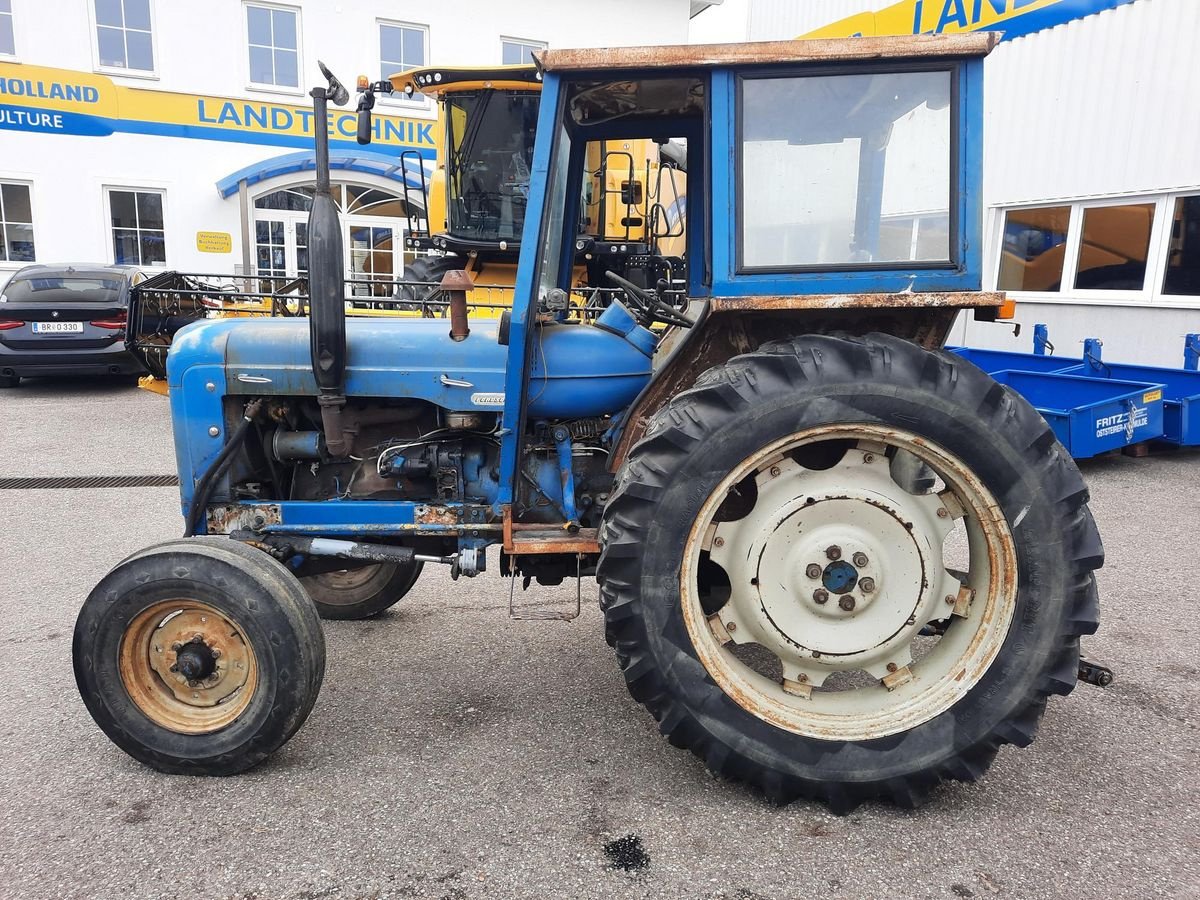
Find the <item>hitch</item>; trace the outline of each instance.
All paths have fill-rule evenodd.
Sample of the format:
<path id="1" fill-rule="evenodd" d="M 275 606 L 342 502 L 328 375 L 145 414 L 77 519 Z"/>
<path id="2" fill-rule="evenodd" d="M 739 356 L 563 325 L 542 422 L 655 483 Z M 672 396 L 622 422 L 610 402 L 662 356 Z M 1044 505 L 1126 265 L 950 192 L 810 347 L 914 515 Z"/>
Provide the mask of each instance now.
<path id="1" fill-rule="evenodd" d="M 1111 669 L 1081 657 L 1080 657 L 1077 677 L 1079 681 L 1101 687 L 1108 687 L 1114 679 L 1114 675 Z"/>

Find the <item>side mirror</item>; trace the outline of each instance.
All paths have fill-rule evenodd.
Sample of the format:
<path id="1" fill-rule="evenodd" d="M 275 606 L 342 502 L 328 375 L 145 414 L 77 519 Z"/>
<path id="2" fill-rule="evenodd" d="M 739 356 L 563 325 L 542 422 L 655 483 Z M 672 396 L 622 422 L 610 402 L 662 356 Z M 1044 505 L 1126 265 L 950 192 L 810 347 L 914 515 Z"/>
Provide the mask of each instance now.
<path id="1" fill-rule="evenodd" d="M 372 111 L 375 99 L 373 91 L 368 90 L 360 95 L 357 107 L 357 142 L 361 145 L 371 144 L 372 134 Z"/>

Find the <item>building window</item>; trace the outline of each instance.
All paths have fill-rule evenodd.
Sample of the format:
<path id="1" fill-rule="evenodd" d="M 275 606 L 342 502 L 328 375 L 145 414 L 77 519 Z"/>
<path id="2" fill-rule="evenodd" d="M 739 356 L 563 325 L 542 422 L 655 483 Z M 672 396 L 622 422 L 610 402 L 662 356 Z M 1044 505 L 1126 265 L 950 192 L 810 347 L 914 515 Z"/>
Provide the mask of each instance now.
<path id="1" fill-rule="evenodd" d="M 951 71 L 939 70 L 864 74 L 742 78 L 740 91 L 738 272 L 787 272 L 811 267 L 894 268 L 949 266 L 952 249 L 950 235 L 952 133 L 951 124 Z M 800 109 L 799 116 L 780 117 L 779 109 Z"/>
<path id="2" fill-rule="evenodd" d="M 150 72 L 154 70 L 150 0 L 95 0 L 95 12 L 98 59 L 100 67 Z"/>
<path id="3" fill-rule="evenodd" d="M 998 289 L 1009 291 L 1058 291 L 1061 285 L 1064 259 L 1071 210 L 1069 206 L 1050 207 L 1009 210 L 1005 213 L 998 284 Z"/>
<path id="4" fill-rule="evenodd" d="M 0 262 L 34 262 L 35 252 L 30 185 L 25 184 L 5 182 L 0 184 Z"/>
<path id="5" fill-rule="evenodd" d="M 547 44 L 543 42 L 510 38 L 501 38 L 502 65 L 533 64 L 532 52 L 547 48 Z"/>
<path id="6" fill-rule="evenodd" d="M 1163 288 L 1163 293 L 1169 295 L 1200 296 L 1200 195 L 1176 198 L 1174 207 Z"/>
<path id="7" fill-rule="evenodd" d="M 12 8 L 12 0 L 0 0 L 0 55 L 15 55 L 15 39 Z"/>
<path id="8" fill-rule="evenodd" d="M 299 15 L 296 10 L 247 4 L 247 29 L 250 75 L 250 82 L 257 85 L 292 88 L 299 88 Z"/>
<path id="9" fill-rule="evenodd" d="M 164 214 L 164 193 L 157 191 L 139 191 L 110 189 L 108 193 L 111 223 L 114 265 L 162 266 L 166 264 Z"/>
<path id="10" fill-rule="evenodd" d="M 379 38 L 381 77 L 385 81 L 392 75 L 425 65 L 428 30 L 425 26 L 397 23 L 379 22 Z M 414 99 L 422 99 L 422 95 L 414 95 Z"/>
<path id="11" fill-rule="evenodd" d="M 1081 241 L 1074 285 L 1075 289 L 1141 291 L 1144 287 L 1148 254 L 1155 206 L 1152 202 L 1126 205 L 1084 208 L 1083 212 Z"/>

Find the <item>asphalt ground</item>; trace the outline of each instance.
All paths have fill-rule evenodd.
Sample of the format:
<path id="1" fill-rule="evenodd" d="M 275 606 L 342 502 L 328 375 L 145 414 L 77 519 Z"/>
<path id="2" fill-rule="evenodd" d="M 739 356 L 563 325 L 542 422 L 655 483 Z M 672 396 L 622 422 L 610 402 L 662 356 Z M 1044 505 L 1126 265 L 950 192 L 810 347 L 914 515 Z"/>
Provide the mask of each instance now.
<path id="1" fill-rule="evenodd" d="M 1005 748 L 982 783 L 946 785 L 917 813 L 874 804 L 840 818 L 807 801 L 778 809 L 742 786 L 715 780 L 698 760 L 661 739 L 650 716 L 630 699 L 603 636 L 594 583 L 584 583 L 583 615 L 573 623 L 511 621 L 506 585 L 494 574 L 453 583 L 443 571 L 427 571 L 409 597 L 376 621 L 327 624 L 329 663 L 322 693 L 306 726 L 274 758 L 250 773 L 226 780 L 162 776 L 127 758 L 94 726 L 78 697 L 71 670 L 70 637 L 80 603 L 104 572 L 127 553 L 180 532 L 175 489 L 0 491 L 0 897 L 359 898 L 593 897 L 776 898 L 1099 898 L 1200 897 L 1200 594 L 1196 575 L 1200 562 L 1200 453 L 1177 453 L 1140 459 L 1115 456 L 1085 464 L 1109 561 L 1099 574 L 1103 625 L 1084 650 L 1118 673 L 1108 690 L 1085 685 L 1052 702 L 1032 748 Z M 169 474 L 173 469 L 167 401 L 134 388 L 99 382 L 34 381 L 0 394 L 0 475 Z M 570 606 L 573 586 L 517 598 Z"/>

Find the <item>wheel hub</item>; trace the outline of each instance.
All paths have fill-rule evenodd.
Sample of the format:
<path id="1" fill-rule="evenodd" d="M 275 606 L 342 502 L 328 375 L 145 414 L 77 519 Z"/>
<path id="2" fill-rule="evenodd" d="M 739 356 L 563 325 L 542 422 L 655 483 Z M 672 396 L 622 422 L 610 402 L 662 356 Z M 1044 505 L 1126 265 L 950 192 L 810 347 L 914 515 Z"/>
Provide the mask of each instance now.
<path id="1" fill-rule="evenodd" d="M 913 495 L 900 490 L 890 476 L 888 459 L 882 454 L 851 448 L 840 463 L 826 471 L 809 470 L 786 457 L 757 473 L 758 502 L 745 518 L 716 524 L 709 556 L 729 574 L 732 590 L 731 601 L 719 612 L 722 622 L 733 623 L 737 641 L 760 643 L 781 659 L 786 676 L 819 686 L 834 671 L 864 669 L 882 679 L 911 662 L 908 645 L 936 611 L 945 574 L 940 545 L 952 525 L 937 514 L 942 502 L 937 495 Z"/>

